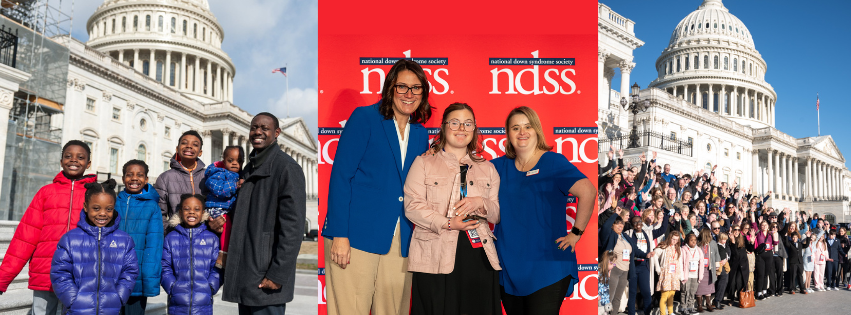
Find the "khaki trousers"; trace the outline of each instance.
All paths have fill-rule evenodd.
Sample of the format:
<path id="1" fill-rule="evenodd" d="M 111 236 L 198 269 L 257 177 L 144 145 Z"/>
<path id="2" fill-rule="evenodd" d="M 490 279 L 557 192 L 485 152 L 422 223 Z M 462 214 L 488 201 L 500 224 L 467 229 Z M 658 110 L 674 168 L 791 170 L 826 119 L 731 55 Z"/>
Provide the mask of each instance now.
<path id="1" fill-rule="evenodd" d="M 401 257 L 401 246 L 399 226 L 397 225 L 389 253 L 384 255 L 374 254 L 351 248 L 350 264 L 344 270 L 330 259 L 331 240 L 324 238 L 324 259 L 326 270 L 326 291 L 327 311 L 328 315 L 347 315 L 351 314 L 368 315 L 371 310 L 372 315 L 408 315 L 410 310 L 412 274 L 407 271 L 407 258 Z"/>

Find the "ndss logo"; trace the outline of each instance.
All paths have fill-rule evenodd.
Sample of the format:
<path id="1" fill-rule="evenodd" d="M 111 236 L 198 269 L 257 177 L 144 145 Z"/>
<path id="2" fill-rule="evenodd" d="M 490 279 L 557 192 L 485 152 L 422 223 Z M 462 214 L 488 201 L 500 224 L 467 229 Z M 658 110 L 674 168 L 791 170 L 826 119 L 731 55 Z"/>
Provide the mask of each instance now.
<path id="1" fill-rule="evenodd" d="M 577 91 L 575 82 L 570 78 L 576 75 L 575 69 L 569 68 L 559 69 L 561 67 L 574 65 L 572 58 L 550 58 L 538 59 L 539 51 L 530 52 L 534 58 L 491 58 L 491 64 L 503 64 L 514 67 L 525 64 L 535 64 L 530 67 L 522 69 L 515 73 L 511 68 L 493 68 L 490 72 L 492 76 L 492 90 L 488 94 L 503 94 L 500 88 L 500 80 L 504 80 L 502 86 L 508 86 L 504 94 L 522 94 L 526 95 L 533 94 L 572 94 Z M 523 86 L 522 78 L 532 76 L 532 86 Z M 543 67 L 538 64 L 544 64 L 549 67 Z M 542 76 L 546 83 L 541 82 Z"/>
<path id="2" fill-rule="evenodd" d="M 450 91 L 449 84 L 445 79 L 449 74 L 448 69 L 439 65 L 435 67 L 428 64 L 420 63 L 427 77 L 430 87 L 429 93 L 433 93 L 439 95 L 443 95 Z M 380 68 L 371 68 L 367 67 L 361 70 L 363 77 L 363 89 L 359 94 L 381 94 L 386 74 L 384 70 Z M 403 52 L 406 58 L 411 59 L 411 49 Z M 437 59 L 442 59 L 448 62 L 448 58 L 434 58 Z M 376 88 L 376 92 L 372 91 L 371 87 Z M 412 58 L 416 61 L 418 58 Z"/>

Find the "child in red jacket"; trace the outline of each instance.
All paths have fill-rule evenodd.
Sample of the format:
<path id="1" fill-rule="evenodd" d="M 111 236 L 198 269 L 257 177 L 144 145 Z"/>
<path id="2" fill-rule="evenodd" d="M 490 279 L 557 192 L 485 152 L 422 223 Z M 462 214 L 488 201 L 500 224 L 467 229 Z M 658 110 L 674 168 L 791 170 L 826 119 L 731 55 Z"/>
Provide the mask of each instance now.
<path id="1" fill-rule="evenodd" d="M 54 178 L 53 183 L 43 186 L 35 195 L 18 226 L 0 266 L 0 294 L 8 289 L 9 285 L 31 259 L 29 273 L 29 289 L 33 290 L 33 302 L 31 314 L 55 314 L 62 304 L 52 290 L 50 275 L 51 261 L 59 240 L 67 232 L 76 227 L 80 217 L 79 212 L 84 206 L 85 184 L 96 182 L 96 175 L 84 175 L 91 163 L 90 157 L 91 151 L 87 144 L 78 140 L 71 140 L 63 147 L 60 163 L 63 170 Z"/>

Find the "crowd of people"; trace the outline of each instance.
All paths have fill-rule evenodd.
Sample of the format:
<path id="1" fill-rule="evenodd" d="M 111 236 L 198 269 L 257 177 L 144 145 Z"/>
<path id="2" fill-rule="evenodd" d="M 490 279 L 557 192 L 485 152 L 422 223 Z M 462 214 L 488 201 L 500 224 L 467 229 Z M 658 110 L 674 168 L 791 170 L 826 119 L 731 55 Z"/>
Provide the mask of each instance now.
<path id="1" fill-rule="evenodd" d="M 723 310 L 726 306 L 751 307 L 757 302 L 787 294 L 808 294 L 819 291 L 851 289 L 851 261 L 848 257 L 851 240 L 846 226 L 832 224 L 811 210 L 794 212 L 788 208 L 776 209 L 766 205 L 772 197 L 772 191 L 761 194 L 734 181 L 730 183 L 720 181 L 715 174 L 715 168 L 688 173 L 672 174 L 670 164 L 659 164 L 654 153 L 640 155 L 640 165 L 623 164 L 623 151 L 610 150 L 600 161 L 599 174 L 599 314 L 637 313 L 650 314 L 696 314 Z"/>
<path id="2" fill-rule="evenodd" d="M 219 162 L 206 166 L 201 160 L 203 140 L 198 131 L 190 130 L 180 135 L 170 169 L 159 175 L 154 185 L 148 183 L 149 166 L 142 160 L 127 160 L 122 169 L 123 190 L 116 192 L 117 183 L 114 178 L 98 183 L 95 176 L 85 174 L 91 165 L 91 149 L 84 141 L 72 140 L 63 145 L 60 163 L 61 169 L 52 182 L 38 190 L 23 216 L 0 266 L 0 294 L 6 291 L 12 281 L 29 261 L 29 288 L 34 292 L 30 314 L 98 314 L 145 314 L 147 298 L 159 295 L 161 287 L 168 296 L 168 314 L 213 314 L 213 295 L 223 288 L 223 300 L 238 303 L 239 314 L 284 314 L 286 303 L 293 299 L 295 265 L 302 238 L 301 229 L 306 213 L 305 176 L 297 163 L 276 146 L 281 131 L 278 118 L 269 113 L 259 113 L 251 122 L 249 136 L 253 149 L 244 168 L 245 153 L 240 146 L 226 147 Z"/>

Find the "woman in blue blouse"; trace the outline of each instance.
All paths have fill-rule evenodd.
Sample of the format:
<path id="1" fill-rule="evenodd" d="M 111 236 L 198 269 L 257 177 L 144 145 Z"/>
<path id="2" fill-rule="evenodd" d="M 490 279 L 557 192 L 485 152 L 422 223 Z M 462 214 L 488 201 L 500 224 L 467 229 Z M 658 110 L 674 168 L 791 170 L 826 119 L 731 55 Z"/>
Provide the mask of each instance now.
<path id="1" fill-rule="evenodd" d="M 506 314 L 558 314 L 563 301 L 578 280 L 578 269 L 575 246 L 590 220 L 596 195 L 596 188 L 584 175 L 561 154 L 550 152 L 551 147 L 546 145 L 540 120 L 533 109 L 523 106 L 510 111 L 506 120 L 506 129 L 508 140 L 506 144 L 506 155 L 492 161 L 500 176 L 499 198 L 501 213 L 501 222 L 495 226 L 496 246 L 502 269 L 500 273 L 501 297 Z M 565 214 L 568 192 L 578 199 L 576 219 L 572 231 L 567 232 Z"/>
<path id="2" fill-rule="evenodd" d="M 407 272 L 407 257 L 413 226 L 404 213 L 403 185 L 414 159 L 428 148 L 428 134 L 422 124 L 428 121 L 433 110 L 428 101 L 429 84 L 422 68 L 414 61 L 401 59 L 388 72 L 382 91 L 382 99 L 376 104 L 356 108 L 348 120 L 338 143 L 337 152 L 330 178 L 327 215 L 323 229 L 326 273 L 326 295 L 329 315 L 344 314 L 407 314 L 410 306 L 411 274 Z"/>

